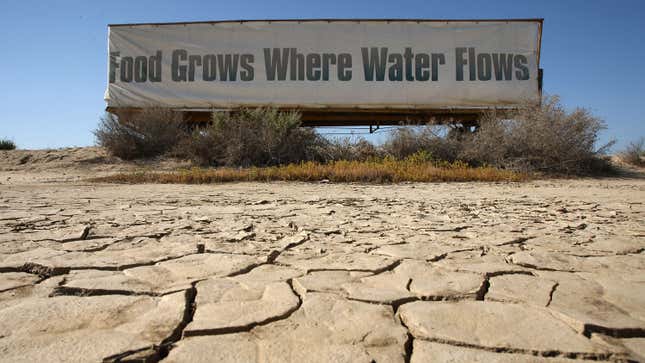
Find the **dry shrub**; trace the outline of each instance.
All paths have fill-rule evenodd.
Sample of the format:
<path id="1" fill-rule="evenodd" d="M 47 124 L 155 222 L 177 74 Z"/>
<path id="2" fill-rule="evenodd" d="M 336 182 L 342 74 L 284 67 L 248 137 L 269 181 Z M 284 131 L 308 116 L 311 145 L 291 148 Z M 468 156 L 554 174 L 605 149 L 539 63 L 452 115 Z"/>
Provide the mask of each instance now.
<path id="1" fill-rule="evenodd" d="M 491 164 L 499 167 L 551 173 L 578 174 L 593 173 L 605 168 L 606 164 L 601 157 L 613 143 L 596 148 L 599 134 L 605 127 L 604 122 L 584 108 L 578 108 L 570 112 L 566 111 L 557 97 L 547 97 L 541 102 L 528 102 L 523 105 L 507 120 L 492 112 L 484 116 L 479 130 L 464 141 L 464 150 L 461 154 L 462 159 L 474 164 Z"/>
<path id="2" fill-rule="evenodd" d="M 503 117 L 493 112 L 485 115 L 477 132 L 471 133 L 461 128 L 440 126 L 402 127 L 395 130 L 382 146 L 376 146 L 363 138 L 326 140 L 312 129 L 301 127 L 300 115 L 295 112 L 281 112 L 274 108 L 242 109 L 231 113 L 213 112 L 211 124 L 188 133 L 183 131 L 180 114 L 166 109 L 148 109 L 130 119 L 118 120 L 112 115 L 106 115 L 95 132 L 99 145 L 106 147 L 111 153 L 125 159 L 154 156 L 173 151 L 177 155 L 187 157 L 197 165 L 238 167 L 287 165 L 307 161 L 327 162 L 335 166 L 340 161 L 373 162 L 377 163 L 385 158 L 409 162 L 430 162 L 436 168 L 441 160 L 449 165 L 458 161 L 464 161 L 471 165 L 480 166 L 490 165 L 494 167 L 526 172 L 578 174 L 606 171 L 608 163 L 602 157 L 610 145 L 596 148 L 599 132 L 605 128 L 604 122 L 585 109 L 565 110 L 557 97 L 547 97 L 541 102 L 527 102 L 511 115 Z M 355 164 L 358 175 L 347 180 L 360 181 L 365 175 L 379 171 L 370 172 L 363 167 L 370 165 L 380 170 L 382 164 Z M 629 148 L 630 160 L 641 162 L 643 141 Z M 418 180 L 412 177 L 387 176 L 383 180 Z M 311 171 L 320 172 L 324 166 L 315 166 Z M 344 168 L 342 172 L 352 174 L 354 169 Z M 372 180 L 381 178 L 372 175 L 365 178 Z"/>
<path id="3" fill-rule="evenodd" d="M 420 127 L 411 127 L 407 126 L 398 128 L 392 133 L 382 146 L 384 153 L 398 159 L 403 159 L 421 151 L 430 154 L 434 159 L 452 162 L 457 160 L 462 148 L 461 143 L 458 138 L 453 137 L 454 133 L 448 133 L 444 136 L 441 136 L 437 127 L 428 125 Z"/>
<path id="4" fill-rule="evenodd" d="M 12 150 L 16 149 L 16 145 L 15 142 L 9 139 L 0 139 L 0 150 Z"/>
<path id="5" fill-rule="evenodd" d="M 172 150 L 183 137 L 184 133 L 181 114 L 170 109 L 158 108 L 148 108 L 128 118 L 118 119 L 114 114 L 108 113 L 102 118 L 98 127 L 94 132 L 98 145 L 106 148 L 111 154 L 126 160 L 159 156 Z"/>
<path id="6" fill-rule="evenodd" d="M 638 141 L 630 143 L 619 155 L 620 159 L 624 162 L 636 166 L 645 166 L 645 138 L 641 137 Z"/>
<path id="7" fill-rule="evenodd" d="M 394 130 L 382 146 L 385 152 L 389 155 L 397 159 L 401 159 L 418 151 L 423 147 L 423 142 L 420 140 L 419 133 L 409 127 L 401 127 Z"/>
<path id="8" fill-rule="evenodd" d="M 353 140 L 349 137 L 330 140 L 325 146 L 322 153 L 324 160 L 329 161 L 347 160 L 348 161 L 364 161 L 381 158 L 384 156 L 384 152 L 373 144 L 363 138 L 360 138 Z"/>
<path id="9" fill-rule="evenodd" d="M 281 112 L 274 108 L 266 108 L 248 109 L 244 108 L 236 112 L 214 112 L 212 118 L 212 124 L 205 128 L 195 130 L 190 137 L 185 139 L 179 148 L 180 152 L 195 162 L 200 165 L 235 166 L 259 166 L 276 165 L 311 160 L 319 160 L 325 141 L 312 129 L 300 127 L 300 114 L 296 112 Z"/>
<path id="10" fill-rule="evenodd" d="M 301 181 L 308 182 L 326 180 L 338 182 L 394 183 L 398 182 L 483 181 L 489 182 L 510 181 L 523 181 L 529 177 L 525 174 L 489 167 L 470 167 L 466 164 L 461 162 L 451 163 L 444 162 L 439 164 L 425 161 L 422 156 L 414 156 L 403 160 L 396 160 L 390 157 L 378 160 L 364 161 L 349 161 L 343 160 L 326 163 L 308 162 L 269 167 L 235 168 L 228 167 L 214 168 L 196 168 L 175 172 L 159 173 L 151 172 L 125 173 L 93 179 L 98 182 L 131 183 L 185 183 L 194 184 L 248 181 Z"/>

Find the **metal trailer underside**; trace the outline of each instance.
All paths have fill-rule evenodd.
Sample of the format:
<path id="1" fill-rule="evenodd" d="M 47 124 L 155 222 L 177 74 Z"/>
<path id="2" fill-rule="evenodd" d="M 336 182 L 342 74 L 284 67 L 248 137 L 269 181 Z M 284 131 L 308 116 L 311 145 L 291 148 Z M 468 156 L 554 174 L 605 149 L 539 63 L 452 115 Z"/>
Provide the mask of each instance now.
<path id="1" fill-rule="evenodd" d="M 424 110 L 414 109 L 314 109 L 278 108 L 282 111 L 297 111 L 301 114 L 302 126 L 309 127 L 315 127 L 330 126 L 334 127 L 353 126 L 381 126 L 443 124 L 457 124 L 465 126 L 476 126 L 484 113 L 493 110 L 499 114 L 505 114 L 514 108 L 505 106 L 504 108 L 460 109 L 428 109 Z M 237 109 L 201 109 L 197 110 L 183 109 L 176 110 L 182 113 L 184 121 L 190 124 L 201 124 L 210 122 L 212 112 L 235 112 Z M 107 108 L 108 112 L 115 114 L 121 119 L 128 119 L 140 112 L 141 108 Z"/>

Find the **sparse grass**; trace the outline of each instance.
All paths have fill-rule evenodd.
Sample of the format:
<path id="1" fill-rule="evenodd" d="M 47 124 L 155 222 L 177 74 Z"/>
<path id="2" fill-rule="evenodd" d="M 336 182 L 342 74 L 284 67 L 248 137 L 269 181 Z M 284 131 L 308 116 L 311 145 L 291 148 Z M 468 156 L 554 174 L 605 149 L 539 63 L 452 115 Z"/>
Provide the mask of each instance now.
<path id="1" fill-rule="evenodd" d="M 0 139 L 0 150 L 12 150 L 16 149 L 16 145 L 14 141 L 7 139 Z"/>
<path id="2" fill-rule="evenodd" d="M 274 181 L 292 181 L 315 182 L 326 180 L 333 182 L 398 183 L 396 182 L 467 182 L 474 181 L 489 182 L 526 181 L 530 175 L 491 167 L 471 167 L 464 163 L 457 162 L 453 163 L 424 161 L 417 158 L 408 158 L 404 160 L 395 160 L 390 158 L 367 161 L 335 161 L 327 163 L 309 162 L 268 167 L 232 168 L 228 167 L 216 168 L 195 168 L 171 172 L 146 172 L 124 173 L 92 179 L 96 182 L 125 183 L 200 184 L 251 181 L 267 182 Z"/>

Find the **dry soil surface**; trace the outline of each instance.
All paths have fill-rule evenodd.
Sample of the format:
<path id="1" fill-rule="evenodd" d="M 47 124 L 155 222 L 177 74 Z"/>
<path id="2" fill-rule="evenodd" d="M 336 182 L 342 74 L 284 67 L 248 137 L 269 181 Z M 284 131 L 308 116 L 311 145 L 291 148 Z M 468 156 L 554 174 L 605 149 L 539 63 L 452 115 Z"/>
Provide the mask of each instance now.
<path id="1" fill-rule="evenodd" d="M 378 185 L 293 183 L 241 183 L 218 185 L 116 185 L 87 183 L 86 177 L 142 167 L 107 158 L 100 149 L 0 152 L 0 362 L 160 360 L 174 362 L 519 362 L 645 361 L 645 179 L 550 180 L 516 184 L 467 183 Z M 177 166 L 173 163 L 153 162 L 155 169 Z"/>

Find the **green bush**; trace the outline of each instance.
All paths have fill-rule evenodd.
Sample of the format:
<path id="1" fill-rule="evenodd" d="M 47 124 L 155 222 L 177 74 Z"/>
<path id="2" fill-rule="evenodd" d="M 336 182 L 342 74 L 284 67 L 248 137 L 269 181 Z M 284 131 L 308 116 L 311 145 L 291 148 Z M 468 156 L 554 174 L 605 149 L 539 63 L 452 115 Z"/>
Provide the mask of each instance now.
<path id="1" fill-rule="evenodd" d="M 94 132 L 98 145 L 106 148 L 111 154 L 126 160 L 159 156 L 173 150 L 185 134 L 182 121 L 181 114 L 168 109 L 160 108 L 148 108 L 127 118 L 119 119 L 116 115 L 108 113 L 102 118 L 98 127 Z"/>
<path id="2" fill-rule="evenodd" d="M 0 139 L 0 150 L 12 150 L 16 149 L 16 143 L 9 139 Z"/>

